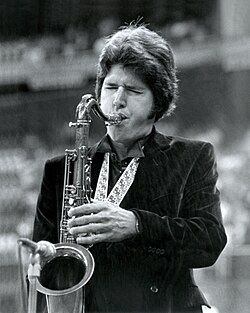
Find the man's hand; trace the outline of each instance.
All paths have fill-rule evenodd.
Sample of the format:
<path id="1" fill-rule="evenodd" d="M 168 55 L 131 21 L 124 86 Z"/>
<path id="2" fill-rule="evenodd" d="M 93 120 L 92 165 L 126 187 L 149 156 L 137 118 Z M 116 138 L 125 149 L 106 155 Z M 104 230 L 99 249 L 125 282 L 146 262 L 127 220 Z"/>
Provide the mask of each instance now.
<path id="1" fill-rule="evenodd" d="M 117 205 L 111 203 L 107 201 L 104 202 L 93 200 L 93 202 L 70 209 L 68 213 L 71 218 L 68 223 L 70 229 L 70 233 L 77 236 L 77 243 L 91 245 L 100 242 L 117 242 L 133 236 L 137 233 L 136 228 L 136 217 L 133 212 L 123 209 Z"/>

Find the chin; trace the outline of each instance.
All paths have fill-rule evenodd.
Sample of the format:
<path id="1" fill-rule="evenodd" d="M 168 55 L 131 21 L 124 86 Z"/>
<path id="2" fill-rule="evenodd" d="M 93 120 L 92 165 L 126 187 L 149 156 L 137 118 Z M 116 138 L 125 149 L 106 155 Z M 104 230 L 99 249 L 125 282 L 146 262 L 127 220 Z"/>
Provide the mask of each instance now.
<path id="1" fill-rule="evenodd" d="M 122 128 L 117 129 L 117 125 L 116 127 L 115 125 L 116 129 L 109 130 L 108 133 L 112 140 L 115 141 L 120 142 L 127 141 L 126 131 Z"/>

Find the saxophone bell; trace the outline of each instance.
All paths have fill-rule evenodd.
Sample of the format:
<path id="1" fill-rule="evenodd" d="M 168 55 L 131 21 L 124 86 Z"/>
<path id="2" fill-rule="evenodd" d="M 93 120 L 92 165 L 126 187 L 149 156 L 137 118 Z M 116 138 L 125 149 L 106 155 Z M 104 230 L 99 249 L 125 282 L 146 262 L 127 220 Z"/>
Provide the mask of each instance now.
<path id="1" fill-rule="evenodd" d="M 91 253 L 85 247 L 72 243 L 58 243 L 60 244 L 55 244 L 56 254 L 45 258 L 41 258 L 41 270 L 40 277 L 37 283 L 37 290 L 40 292 L 49 296 L 58 296 L 72 293 L 83 287 L 90 279 L 94 270 L 94 259 Z"/>

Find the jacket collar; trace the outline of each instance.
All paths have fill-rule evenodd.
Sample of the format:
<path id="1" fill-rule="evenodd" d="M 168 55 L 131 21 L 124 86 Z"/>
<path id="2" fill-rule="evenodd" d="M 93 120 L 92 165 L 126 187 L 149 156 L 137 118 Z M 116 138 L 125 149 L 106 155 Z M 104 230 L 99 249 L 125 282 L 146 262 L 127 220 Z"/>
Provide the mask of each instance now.
<path id="1" fill-rule="evenodd" d="M 145 156 L 148 157 L 154 157 L 156 154 L 161 153 L 169 149 L 170 148 L 171 138 L 160 133 L 153 127 L 153 129 L 148 140 L 145 145 L 144 150 Z"/>

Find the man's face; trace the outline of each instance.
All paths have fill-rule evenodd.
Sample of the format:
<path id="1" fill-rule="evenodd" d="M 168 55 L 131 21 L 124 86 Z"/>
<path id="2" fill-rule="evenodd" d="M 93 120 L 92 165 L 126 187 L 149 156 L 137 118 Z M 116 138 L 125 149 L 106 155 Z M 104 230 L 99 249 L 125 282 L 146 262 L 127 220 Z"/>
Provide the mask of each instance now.
<path id="1" fill-rule="evenodd" d="M 102 111 L 106 114 L 115 113 L 122 113 L 126 118 L 118 125 L 107 126 L 107 132 L 113 140 L 124 144 L 125 145 L 129 145 L 138 139 L 147 135 L 151 132 L 154 122 L 154 118 L 148 119 L 153 108 L 153 95 L 151 91 L 134 73 L 130 68 L 125 68 L 120 63 L 112 66 L 104 80 L 101 92 L 101 99 L 100 97 Z"/>

